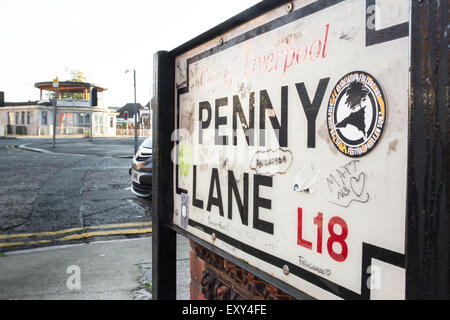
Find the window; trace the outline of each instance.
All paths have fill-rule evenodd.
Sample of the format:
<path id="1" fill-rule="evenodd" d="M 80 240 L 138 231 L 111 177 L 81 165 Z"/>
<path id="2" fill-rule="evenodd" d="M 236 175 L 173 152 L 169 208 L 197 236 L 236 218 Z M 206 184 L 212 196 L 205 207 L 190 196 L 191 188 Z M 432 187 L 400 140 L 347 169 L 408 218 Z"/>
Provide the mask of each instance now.
<path id="1" fill-rule="evenodd" d="M 113 117 L 110 117 L 110 128 L 113 128 Z"/>
<path id="2" fill-rule="evenodd" d="M 32 113 L 28 111 L 27 114 L 27 125 L 30 125 L 31 123 L 31 121 Z"/>
<path id="3" fill-rule="evenodd" d="M 25 124 L 25 113 L 23 110 L 21 113 L 21 124 Z"/>
<path id="4" fill-rule="evenodd" d="M 90 124 L 89 113 L 78 113 L 78 127 L 86 127 L 84 128 L 90 127 Z"/>
<path id="5" fill-rule="evenodd" d="M 8 123 L 9 125 L 13 125 L 15 124 L 14 117 L 14 112 L 8 112 Z"/>
<path id="6" fill-rule="evenodd" d="M 74 126 L 74 114 L 72 113 L 67 113 L 61 112 L 63 113 L 58 113 L 58 117 L 57 119 L 58 121 L 57 126 L 63 128 L 73 128 Z"/>
<path id="7" fill-rule="evenodd" d="M 15 115 L 15 124 L 18 125 L 19 123 L 19 112 L 16 112 Z"/>
<path id="8" fill-rule="evenodd" d="M 42 111 L 41 116 L 41 123 L 42 125 L 46 125 L 48 124 L 47 115 L 47 111 Z"/>
<path id="9" fill-rule="evenodd" d="M 107 116 L 103 114 L 100 114 L 96 113 L 95 115 L 94 113 L 93 123 L 94 129 L 94 133 L 99 135 L 103 135 L 105 132 L 106 127 L 107 129 Z"/>

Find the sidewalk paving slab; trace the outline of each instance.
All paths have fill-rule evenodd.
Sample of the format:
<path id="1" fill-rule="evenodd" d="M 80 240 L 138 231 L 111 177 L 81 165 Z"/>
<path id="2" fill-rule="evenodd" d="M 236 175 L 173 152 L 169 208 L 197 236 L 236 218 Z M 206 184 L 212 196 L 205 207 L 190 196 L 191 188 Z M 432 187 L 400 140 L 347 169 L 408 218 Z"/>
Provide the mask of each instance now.
<path id="1" fill-rule="evenodd" d="M 36 249 L 10 252 L 0 258 L 0 300 L 121 300 L 152 299 L 146 283 L 151 283 L 152 239 L 148 237 L 144 238 L 93 242 L 88 244 L 48 247 Z M 178 235 L 177 240 L 177 300 L 188 300 L 190 275 L 189 264 L 189 243 L 187 239 Z M 67 284 L 68 280 L 73 278 L 74 272 L 78 267 L 80 272 L 80 289 L 70 289 Z"/>

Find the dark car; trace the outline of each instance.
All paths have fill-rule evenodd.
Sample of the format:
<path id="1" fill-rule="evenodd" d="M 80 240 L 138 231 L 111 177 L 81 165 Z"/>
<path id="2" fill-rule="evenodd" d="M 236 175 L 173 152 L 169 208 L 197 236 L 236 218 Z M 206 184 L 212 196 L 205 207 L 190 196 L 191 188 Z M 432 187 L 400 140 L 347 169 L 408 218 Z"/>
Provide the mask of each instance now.
<path id="1" fill-rule="evenodd" d="M 129 173 L 132 181 L 131 190 L 134 194 L 140 197 L 146 198 L 151 197 L 152 193 L 152 138 L 148 138 L 142 142 L 133 158 L 132 163 L 129 169 Z"/>

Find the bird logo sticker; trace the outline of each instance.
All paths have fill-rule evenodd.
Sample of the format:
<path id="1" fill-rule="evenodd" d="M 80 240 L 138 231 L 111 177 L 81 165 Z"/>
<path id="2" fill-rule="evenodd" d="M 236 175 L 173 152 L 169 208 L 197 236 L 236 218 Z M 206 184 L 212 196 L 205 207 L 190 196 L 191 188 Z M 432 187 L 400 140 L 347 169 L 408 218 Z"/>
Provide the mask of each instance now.
<path id="1" fill-rule="evenodd" d="M 337 149 L 346 156 L 353 157 L 360 157 L 365 155 L 375 147 L 381 136 L 386 122 L 386 101 L 381 87 L 374 77 L 364 72 L 356 71 L 346 75 L 339 80 L 333 89 L 329 101 L 327 109 L 327 122 L 328 130 L 331 140 Z"/>

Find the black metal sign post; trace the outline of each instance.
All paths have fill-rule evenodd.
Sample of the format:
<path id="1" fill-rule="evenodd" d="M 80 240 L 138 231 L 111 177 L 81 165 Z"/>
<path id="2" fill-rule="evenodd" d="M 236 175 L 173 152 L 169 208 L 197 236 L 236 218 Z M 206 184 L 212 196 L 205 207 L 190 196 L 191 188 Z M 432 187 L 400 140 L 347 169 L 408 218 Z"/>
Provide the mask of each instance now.
<path id="1" fill-rule="evenodd" d="M 411 0 L 411 21 L 407 23 L 367 34 L 371 46 L 391 38 L 398 32 L 403 38 L 409 34 L 411 46 L 408 146 L 407 191 L 405 256 L 401 255 L 399 264 L 406 268 L 405 299 L 449 299 L 449 201 L 450 197 L 449 178 L 450 159 L 448 143 L 450 139 L 449 122 L 450 117 L 448 95 L 448 1 Z M 175 57 L 207 42 L 281 5 L 287 1 L 264 1 L 169 52 L 157 52 L 154 57 L 154 83 L 155 105 L 153 121 L 153 144 L 154 148 L 153 171 L 153 299 L 176 299 L 176 249 L 175 236 L 177 232 L 202 245 L 291 295 L 300 299 L 307 297 L 303 292 L 233 256 L 173 224 L 174 200 L 173 174 L 174 170 L 171 154 L 174 144 L 171 140 L 175 116 Z M 308 6 L 308 10 L 319 11 L 321 7 L 326 7 L 346 0 L 319 0 Z M 224 50 L 236 43 L 230 41 L 210 50 Z M 364 295 L 348 295 L 357 299 L 371 298 L 369 292 Z M 245 36 L 253 38 L 252 32 L 265 32 L 265 28 L 257 28 Z M 246 37 L 236 37 L 235 42 L 246 41 Z M 366 0 L 366 6 L 373 4 L 373 0 Z M 384 250 L 379 258 L 383 260 Z"/>
<path id="2" fill-rule="evenodd" d="M 152 220 L 153 229 L 152 236 L 152 297 L 156 300 L 176 300 L 176 233 L 167 227 L 172 223 L 173 205 L 173 182 L 173 168 L 171 158 L 172 145 L 171 136 L 173 130 L 174 106 L 173 90 L 174 86 L 174 67 L 173 58 L 170 53 L 161 51 L 154 54 L 154 87 L 155 105 L 153 119 L 153 161 Z"/>
<path id="3" fill-rule="evenodd" d="M 449 88 L 448 75 L 448 1 L 419 1 L 413 0 L 411 20 L 411 75 L 409 145 L 408 166 L 407 209 L 406 270 L 406 299 L 449 299 L 449 293 L 449 221 L 450 200 L 449 171 L 450 166 L 448 140 L 450 140 L 449 127 L 450 112 L 448 97 Z"/>

